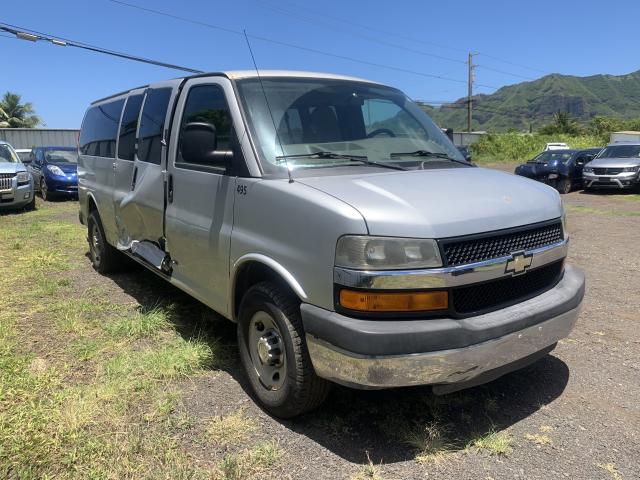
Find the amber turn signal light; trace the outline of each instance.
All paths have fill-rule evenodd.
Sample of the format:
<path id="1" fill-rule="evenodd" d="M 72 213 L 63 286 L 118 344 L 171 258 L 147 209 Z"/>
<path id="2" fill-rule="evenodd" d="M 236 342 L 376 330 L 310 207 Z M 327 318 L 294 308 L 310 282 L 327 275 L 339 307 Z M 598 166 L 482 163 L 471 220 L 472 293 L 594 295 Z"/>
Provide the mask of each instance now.
<path id="1" fill-rule="evenodd" d="M 448 292 L 442 291 L 409 292 L 393 293 L 387 292 L 381 293 L 358 291 L 341 289 L 339 301 L 341 306 L 347 309 L 365 312 L 415 312 L 422 311 L 443 310 L 448 308 Z"/>

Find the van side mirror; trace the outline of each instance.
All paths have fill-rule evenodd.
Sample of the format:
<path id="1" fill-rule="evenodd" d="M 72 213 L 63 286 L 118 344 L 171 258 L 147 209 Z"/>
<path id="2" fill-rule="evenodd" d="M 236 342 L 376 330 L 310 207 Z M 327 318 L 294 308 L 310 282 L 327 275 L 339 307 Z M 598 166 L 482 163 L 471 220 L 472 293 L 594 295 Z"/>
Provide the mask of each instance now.
<path id="1" fill-rule="evenodd" d="M 183 129 L 180 145 L 181 149 L 182 160 L 188 163 L 227 169 L 232 157 L 232 151 L 221 151 L 217 150 L 217 134 L 216 127 L 212 124 L 204 122 L 190 122 L 185 125 Z"/>

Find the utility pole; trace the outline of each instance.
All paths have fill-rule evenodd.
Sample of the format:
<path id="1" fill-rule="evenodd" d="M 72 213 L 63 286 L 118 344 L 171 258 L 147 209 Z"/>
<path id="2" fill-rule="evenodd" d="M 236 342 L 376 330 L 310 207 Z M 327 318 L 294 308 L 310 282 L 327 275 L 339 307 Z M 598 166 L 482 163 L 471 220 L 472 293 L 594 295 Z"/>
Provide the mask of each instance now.
<path id="1" fill-rule="evenodd" d="M 468 58 L 468 88 L 467 111 L 467 131 L 472 133 L 472 102 L 473 90 L 474 72 L 473 57 L 475 54 L 469 51 Z"/>

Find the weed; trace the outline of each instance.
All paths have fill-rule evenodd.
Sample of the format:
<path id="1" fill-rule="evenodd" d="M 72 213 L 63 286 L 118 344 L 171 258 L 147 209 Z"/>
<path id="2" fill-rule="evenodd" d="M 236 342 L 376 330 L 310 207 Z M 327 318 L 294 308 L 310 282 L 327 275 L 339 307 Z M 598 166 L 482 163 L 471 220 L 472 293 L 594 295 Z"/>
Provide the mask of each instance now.
<path id="1" fill-rule="evenodd" d="M 453 445 L 448 442 L 445 433 L 445 429 L 441 425 L 434 421 L 429 423 L 422 429 L 406 432 L 403 441 L 415 449 L 417 453 L 415 458 L 418 463 L 440 463 L 445 460 L 446 455 L 453 450 Z"/>
<path id="2" fill-rule="evenodd" d="M 246 439 L 251 432 L 255 431 L 257 427 L 254 422 L 248 419 L 245 415 L 242 409 L 230 415 L 216 418 L 209 421 L 205 429 L 205 434 L 207 439 L 219 445 L 236 444 Z"/>
<path id="3" fill-rule="evenodd" d="M 470 446 L 475 447 L 480 450 L 486 450 L 491 455 L 506 455 L 512 451 L 513 439 L 509 433 L 503 431 L 498 432 L 493 429 L 486 433 L 476 438 L 470 442 Z"/>
<path id="4" fill-rule="evenodd" d="M 530 441 L 538 445 L 550 445 L 552 442 L 549 436 L 548 435 L 538 434 L 525 434 L 525 438 Z"/>
<path id="5" fill-rule="evenodd" d="M 368 451 L 367 454 L 367 464 L 363 465 L 357 473 L 351 477 L 351 480 L 383 480 L 381 474 L 380 468 L 375 465 L 371 460 Z"/>
<path id="6" fill-rule="evenodd" d="M 266 442 L 259 444 L 250 450 L 237 454 L 232 454 L 225 456 L 218 466 L 219 470 L 219 476 L 221 480 L 243 480 L 252 478 L 257 474 L 273 467 L 283 454 L 276 444 L 271 442 Z"/>
<path id="7" fill-rule="evenodd" d="M 606 464 L 598 464 L 597 466 L 610 474 L 612 479 L 615 480 L 622 480 L 622 476 L 613 463 L 608 463 Z"/>
<path id="8" fill-rule="evenodd" d="M 150 309 L 139 309 L 132 313 L 124 316 L 113 322 L 105 324 L 104 329 L 115 337 L 126 337 L 137 338 L 149 336 L 161 330 L 168 328 L 170 324 L 168 318 L 167 311 L 157 307 Z"/>

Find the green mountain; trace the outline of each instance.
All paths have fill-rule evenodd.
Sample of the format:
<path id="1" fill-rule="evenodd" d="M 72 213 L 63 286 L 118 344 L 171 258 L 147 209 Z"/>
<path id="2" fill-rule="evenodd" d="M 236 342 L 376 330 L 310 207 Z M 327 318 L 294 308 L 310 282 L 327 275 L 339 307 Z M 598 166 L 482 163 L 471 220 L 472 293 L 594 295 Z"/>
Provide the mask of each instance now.
<path id="1" fill-rule="evenodd" d="M 585 77 L 551 74 L 534 81 L 525 82 L 504 87 L 489 95 L 482 94 L 474 96 L 473 130 L 502 131 L 513 129 L 528 131 L 530 127 L 534 130 L 551 121 L 553 114 L 562 111 L 568 112 L 579 121 L 586 122 L 598 115 L 627 119 L 640 118 L 640 70 L 626 75 L 596 75 Z M 466 110 L 467 101 L 466 97 L 449 104 L 438 107 L 421 104 L 422 108 L 443 128 L 452 128 L 457 131 L 467 129 Z"/>

